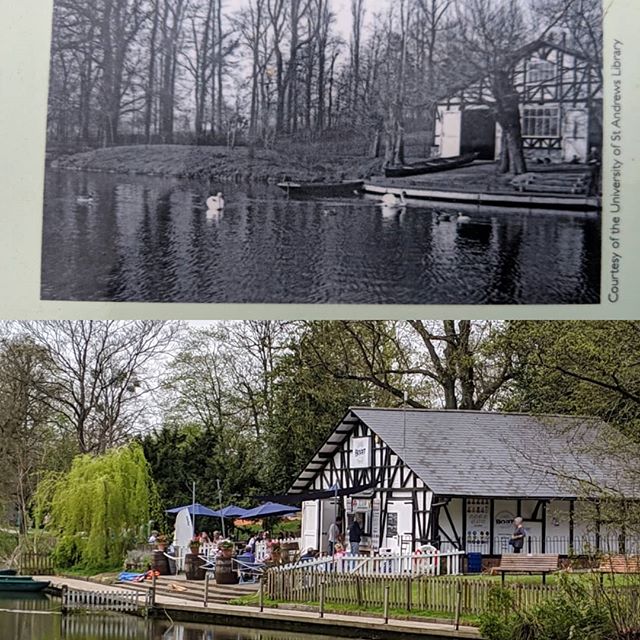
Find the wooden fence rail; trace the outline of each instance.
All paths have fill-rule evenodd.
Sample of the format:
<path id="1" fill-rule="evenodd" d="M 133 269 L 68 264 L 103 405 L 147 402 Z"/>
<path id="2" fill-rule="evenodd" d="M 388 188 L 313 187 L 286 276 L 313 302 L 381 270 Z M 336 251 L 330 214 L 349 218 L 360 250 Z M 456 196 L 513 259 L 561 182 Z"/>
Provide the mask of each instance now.
<path id="1" fill-rule="evenodd" d="M 21 575 L 51 575 L 54 571 L 53 560 L 51 554 L 47 553 L 38 553 L 21 551 L 18 560 L 19 571 Z"/>
<path id="2" fill-rule="evenodd" d="M 487 610 L 489 603 L 489 594 L 496 586 L 496 582 L 439 576 L 401 575 L 363 575 L 340 573 L 322 573 L 304 568 L 287 571 L 266 571 L 266 592 L 270 598 L 292 602 L 319 602 L 320 584 L 324 583 L 324 599 L 326 604 L 383 607 L 385 600 L 385 587 L 389 587 L 389 607 L 393 609 L 438 611 L 451 614 L 455 613 L 459 590 L 461 590 L 461 613 L 475 615 Z M 514 592 L 515 603 L 520 607 L 530 607 L 549 597 L 557 588 L 553 586 L 540 584 L 507 584 L 506 588 Z"/>
<path id="3" fill-rule="evenodd" d="M 89 591 L 70 589 L 64 588 L 62 595 L 62 610 L 65 612 L 76 610 L 98 610 L 122 612 L 136 612 L 147 605 L 147 593 L 142 591 L 133 591 L 129 592 L 119 591 Z"/>

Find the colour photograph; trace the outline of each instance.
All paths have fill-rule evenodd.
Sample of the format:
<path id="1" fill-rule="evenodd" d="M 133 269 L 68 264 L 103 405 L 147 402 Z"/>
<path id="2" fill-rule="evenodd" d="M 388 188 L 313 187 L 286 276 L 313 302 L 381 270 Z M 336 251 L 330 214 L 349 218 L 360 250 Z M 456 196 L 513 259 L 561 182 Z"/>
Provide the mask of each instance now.
<path id="1" fill-rule="evenodd" d="M 0 637 L 7 640 L 277 640 L 313 639 L 410 640 L 465 638 L 469 640 L 631 640 L 640 634 L 640 473 L 640 323 L 636 321 L 511 321 L 414 319 L 401 321 L 0 321 Z"/>
<path id="2" fill-rule="evenodd" d="M 40 297 L 46 301 L 190 302 L 207 303 L 530 304 L 598 304 L 601 299 L 601 167 L 603 119 L 603 8 L 598 0 L 54 0 L 47 121 Z"/>

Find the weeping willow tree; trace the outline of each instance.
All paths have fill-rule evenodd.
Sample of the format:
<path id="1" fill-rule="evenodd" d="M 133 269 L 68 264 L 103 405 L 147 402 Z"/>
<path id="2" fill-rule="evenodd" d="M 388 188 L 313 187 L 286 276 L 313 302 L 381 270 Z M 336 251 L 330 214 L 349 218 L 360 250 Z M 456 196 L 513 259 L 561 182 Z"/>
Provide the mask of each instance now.
<path id="1" fill-rule="evenodd" d="M 57 562 L 62 566 L 78 565 L 88 568 L 114 567 L 120 564 L 128 547 L 134 543 L 141 526 L 159 511 L 159 501 L 146 459 L 139 444 L 133 444 L 126 447 L 115 449 L 99 457 L 82 455 L 75 458 L 68 473 L 48 475 L 39 485 L 35 497 L 35 513 L 37 522 L 44 523 L 46 528 L 58 536 L 58 543 L 55 554 Z"/>

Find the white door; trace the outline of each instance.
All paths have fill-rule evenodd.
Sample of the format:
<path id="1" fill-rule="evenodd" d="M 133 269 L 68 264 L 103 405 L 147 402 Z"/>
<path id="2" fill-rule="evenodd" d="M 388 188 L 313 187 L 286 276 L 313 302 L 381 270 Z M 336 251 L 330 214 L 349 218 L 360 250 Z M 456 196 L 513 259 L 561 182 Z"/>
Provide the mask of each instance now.
<path id="1" fill-rule="evenodd" d="M 334 521 L 335 523 L 338 512 L 338 504 L 339 498 L 331 498 L 320 501 L 322 508 L 321 532 L 320 551 L 328 551 L 328 534 L 329 528 Z"/>
<path id="2" fill-rule="evenodd" d="M 302 551 L 310 548 L 317 549 L 318 547 L 318 539 L 317 535 L 318 529 L 318 501 L 304 501 L 302 505 Z"/>
<path id="3" fill-rule="evenodd" d="M 409 552 L 413 551 L 412 538 L 412 526 L 413 514 L 412 505 L 401 502 L 389 502 L 387 509 L 387 523 L 384 541 L 385 547 L 391 551 L 391 553 Z"/>
<path id="4" fill-rule="evenodd" d="M 441 157 L 453 157 L 460 154 L 461 130 L 461 112 L 457 111 L 445 111 L 442 115 L 442 124 Z"/>

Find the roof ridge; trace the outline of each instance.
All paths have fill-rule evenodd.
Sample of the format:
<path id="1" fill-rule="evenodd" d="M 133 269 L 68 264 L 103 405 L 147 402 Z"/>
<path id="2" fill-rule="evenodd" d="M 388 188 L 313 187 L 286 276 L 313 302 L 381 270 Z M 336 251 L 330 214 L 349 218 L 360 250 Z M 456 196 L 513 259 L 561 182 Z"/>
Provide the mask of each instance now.
<path id="1" fill-rule="evenodd" d="M 567 419 L 586 419 L 604 422 L 599 416 L 540 413 L 518 411 L 500 411 L 461 409 L 427 408 L 407 407 L 384 407 L 362 406 L 354 405 L 356 406 L 349 406 L 349 411 L 356 410 L 383 411 L 401 411 L 421 413 L 459 413 L 470 414 L 493 415 L 536 417 L 549 417 Z"/>

